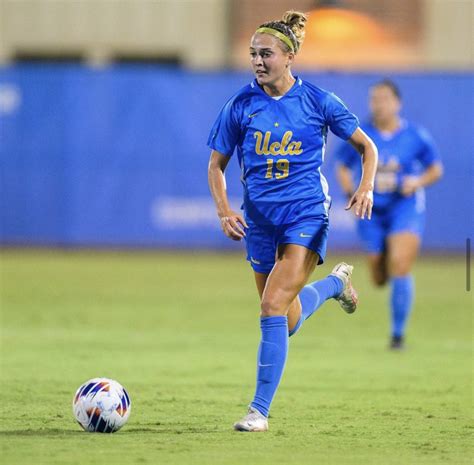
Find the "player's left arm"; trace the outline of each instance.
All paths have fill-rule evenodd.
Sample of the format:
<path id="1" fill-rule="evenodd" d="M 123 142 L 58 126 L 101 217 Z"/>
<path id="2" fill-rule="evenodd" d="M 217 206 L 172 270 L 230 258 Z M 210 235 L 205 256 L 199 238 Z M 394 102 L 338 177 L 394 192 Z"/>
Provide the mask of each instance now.
<path id="1" fill-rule="evenodd" d="M 348 141 L 358 151 L 362 158 L 362 174 L 359 186 L 350 199 L 346 207 L 346 211 L 350 209 L 354 206 L 355 214 L 364 220 L 365 216 L 370 220 L 373 206 L 373 198 L 374 180 L 376 172 L 378 160 L 378 151 L 376 145 L 361 128 L 357 128 Z"/>

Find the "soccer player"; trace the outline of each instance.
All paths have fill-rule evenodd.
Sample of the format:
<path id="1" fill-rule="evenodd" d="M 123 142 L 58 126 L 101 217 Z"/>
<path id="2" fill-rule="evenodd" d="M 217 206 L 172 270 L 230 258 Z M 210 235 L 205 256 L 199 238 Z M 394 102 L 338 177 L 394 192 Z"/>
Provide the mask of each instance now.
<path id="1" fill-rule="evenodd" d="M 323 161 L 328 129 L 340 137 L 351 142 L 362 156 L 363 172 L 360 184 L 346 207 L 354 207 L 357 216 L 370 219 L 373 199 L 372 193 L 377 161 L 377 148 L 359 127 L 357 119 L 336 96 L 292 75 L 291 66 L 303 41 L 306 15 L 291 11 L 285 13 L 282 20 L 263 23 L 251 37 L 250 57 L 255 79 L 235 94 L 223 107 L 210 133 L 208 144 L 212 150 L 209 165 L 209 184 L 224 233 L 232 240 L 246 240 L 247 258 L 254 271 L 256 284 L 261 302 L 261 340 L 258 351 L 256 392 L 246 415 L 233 426 L 238 431 L 267 431 L 270 406 L 283 372 L 287 357 L 289 336 L 295 334 L 304 322 L 328 299 L 335 298 L 346 312 L 351 313 L 356 310 L 357 296 L 351 285 L 352 266 L 341 263 L 324 279 L 304 286 L 316 266 L 323 263 L 326 251 L 330 200 L 326 181 L 320 170 Z M 231 209 L 226 192 L 224 172 L 235 150 L 241 167 L 244 190 L 243 215 Z"/>
<path id="2" fill-rule="evenodd" d="M 442 175 L 443 168 L 430 135 L 423 129 L 400 118 L 401 98 L 399 87 L 390 80 L 386 79 L 374 84 L 370 90 L 370 102 L 371 120 L 361 127 L 375 142 L 379 151 L 379 162 L 375 179 L 374 202 L 372 222 L 358 221 L 358 232 L 368 254 L 368 262 L 373 282 L 380 287 L 390 281 L 391 291 L 390 303 L 391 309 L 391 337 L 389 348 L 396 350 L 403 349 L 406 325 L 413 301 L 414 285 L 411 271 L 419 249 L 424 223 L 425 201 L 423 188 L 437 181 Z M 350 199 L 355 189 L 355 184 L 361 175 L 356 152 L 347 144 L 343 144 L 337 155 L 339 161 L 337 171 L 338 179 L 344 192 Z"/>

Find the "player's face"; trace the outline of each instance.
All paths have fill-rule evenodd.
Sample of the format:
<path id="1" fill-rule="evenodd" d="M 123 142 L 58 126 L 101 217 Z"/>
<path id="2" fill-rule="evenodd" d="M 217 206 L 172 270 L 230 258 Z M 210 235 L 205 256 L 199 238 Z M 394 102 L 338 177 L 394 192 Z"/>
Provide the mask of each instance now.
<path id="1" fill-rule="evenodd" d="M 388 86 L 381 85 L 371 88 L 369 104 L 372 116 L 375 120 L 386 121 L 399 115 L 401 107 L 401 103 L 398 98 Z"/>
<path id="2" fill-rule="evenodd" d="M 259 85 L 272 85 L 284 76 L 288 71 L 294 55 L 283 51 L 279 43 L 279 39 L 271 35 L 256 33 L 252 38 L 250 47 L 251 65 Z"/>

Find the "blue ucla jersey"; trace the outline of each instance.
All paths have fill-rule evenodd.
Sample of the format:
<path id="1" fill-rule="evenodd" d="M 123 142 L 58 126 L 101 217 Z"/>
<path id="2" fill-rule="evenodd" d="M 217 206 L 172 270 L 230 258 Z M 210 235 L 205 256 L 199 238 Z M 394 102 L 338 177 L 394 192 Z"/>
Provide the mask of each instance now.
<path id="1" fill-rule="evenodd" d="M 324 157 L 328 129 L 346 141 L 358 127 L 358 120 L 336 96 L 296 77 L 296 82 L 282 98 L 274 99 L 261 89 L 256 80 L 242 89 L 228 101 L 221 111 L 211 131 L 208 142 L 209 147 L 229 157 L 236 151 L 241 169 L 244 188 L 244 209 L 246 220 L 259 224 L 279 225 L 293 223 L 302 218 L 327 215 L 330 200 L 327 183 L 320 170 Z"/>
<path id="2" fill-rule="evenodd" d="M 418 175 L 440 159 L 430 135 L 423 129 L 402 120 L 401 127 L 395 132 L 391 134 L 382 133 L 371 123 L 362 124 L 362 128 L 374 142 L 378 148 L 379 158 L 374 189 L 374 211 L 382 211 L 393 205 L 397 200 L 405 199 L 400 192 L 403 176 Z M 343 144 L 337 154 L 338 161 L 352 170 L 356 182 L 360 180 L 361 174 L 360 156 L 350 144 Z M 417 210 L 424 210 L 424 191 L 421 189 L 411 197 L 411 202 L 417 205 Z"/>

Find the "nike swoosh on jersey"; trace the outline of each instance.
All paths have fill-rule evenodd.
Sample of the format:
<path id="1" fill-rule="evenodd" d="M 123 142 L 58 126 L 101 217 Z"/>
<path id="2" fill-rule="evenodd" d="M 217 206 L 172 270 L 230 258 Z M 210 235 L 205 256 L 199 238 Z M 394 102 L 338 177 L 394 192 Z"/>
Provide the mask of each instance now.
<path id="1" fill-rule="evenodd" d="M 261 263 L 260 261 L 256 260 L 252 257 L 250 259 L 252 263 L 260 265 Z"/>
<path id="2" fill-rule="evenodd" d="M 260 112 L 258 112 L 248 115 L 248 118 L 252 118 L 258 115 Z"/>
<path id="3" fill-rule="evenodd" d="M 305 238 L 309 238 L 313 236 L 309 234 L 308 234 L 300 233 L 300 237 Z"/>

